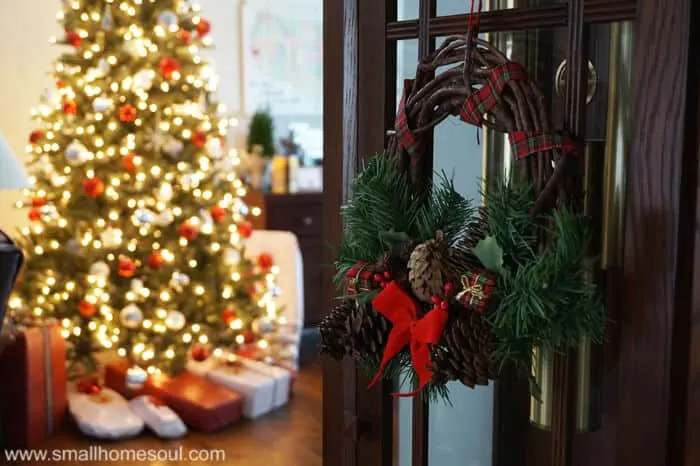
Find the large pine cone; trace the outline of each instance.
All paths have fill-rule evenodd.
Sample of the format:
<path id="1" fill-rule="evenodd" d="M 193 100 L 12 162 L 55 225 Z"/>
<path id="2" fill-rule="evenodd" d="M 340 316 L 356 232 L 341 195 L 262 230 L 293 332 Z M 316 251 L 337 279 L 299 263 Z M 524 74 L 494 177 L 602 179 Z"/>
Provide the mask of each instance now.
<path id="1" fill-rule="evenodd" d="M 360 306 L 356 306 L 352 313 L 350 322 L 351 330 L 349 337 L 349 355 L 357 360 L 365 360 L 370 359 L 381 360 L 384 350 L 391 328 L 391 323 L 383 316 L 375 311 L 370 304 Z"/>
<path id="2" fill-rule="evenodd" d="M 489 381 L 497 378 L 497 371 L 492 357 L 495 346 L 495 337 L 490 326 L 480 313 L 460 309 L 460 316 L 449 321 L 444 336 L 444 346 L 434 346 L 432 353 L 432 359 L 435 366 L 436 378 L 442 381 L 458 380 L 468 387 L 472 388 L 478 385 L 488 385 Z"/>
<path id="3" fill-rule="evenodd" d="M 355 304 L 351 301 L 345 301 L 335 307 L 323 317 L 319 325 L 319 330 L 321 339 L 320 346 L 320 352 L 336 360 L 340 360 L 349 355 L 348 351 L 350 347 L 349 343 L 350 331 L 350 322 Z"/>
<path id="4" fill-rule="evenodd" d="M 410 256 L 408 263 L 410 285 L 413 292 L 421 301 L 428 303 L 432 302 L 431 298 L 434 296 L 442 296 L 444 284 L 448 281 L 447 274 L 445 268 L 448 262 L 450 254 L 450 250 L 445 243 L 442 232 L 437 232 L 436 237 L 416 246 Z"/>
<path id="5" fill-rule="evenodd" d="M 321 337 L 320 352 L 338 360 L 348 357 L 358 360 L 373 359 L 381 359 L 387 341 L 391 326 L 390 322 L 384 317 L 376 312 L 369 304 L 361 306 L 356 305 L 354 301 L 346 301 L 331 310 L 322 320 L 319 327 Z"/>

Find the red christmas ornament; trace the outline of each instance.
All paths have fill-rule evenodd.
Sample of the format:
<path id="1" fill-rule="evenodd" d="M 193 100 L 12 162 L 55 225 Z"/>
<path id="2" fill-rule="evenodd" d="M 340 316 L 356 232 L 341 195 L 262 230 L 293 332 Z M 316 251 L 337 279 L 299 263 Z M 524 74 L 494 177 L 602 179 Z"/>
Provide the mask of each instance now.
<path id="1" fill-rule="evenodd" d="M 37 196 L 32 199 L 32 206 L 35 207 L 41 207 L 46 206 L 48 202 L 46 198 L 41 196 Z"/>
<path id="2" fill-rule="evenodd" d="M 122 167 L 128 172 L 132 173 L 136 170 L 136 166 L 135 159 L 136 155 L 132 153 L 129 154 L 122 158 Z"/>
<path id="3" fill-rule="evenodd" d="M 29 140 L 31 144 L 37 144 L 44 136 L 44 132 L 40 130 L 35 130 L 30 133 Z"/>
<path id="4" fill-rule="evenodd" d="M 66 100 L 63 104 L 62 109 L 63 113 L 69 115 L 77 115 L 78 111 L 77 103 L 75 101 L 71 100 Z"/>
<path id="5" fill-rule="evenodd" d="M 96 306 L 88 301 L 86 300 L 82 300 L 79 304 L 78 308 L 78 312 L 84 317 L 93 317 L 96 312 Z"/>
<path id="6" fill-rule="evenodd" d="M 200 362 L 204 361 L 210 357 L 210 351 L 206 347 L 199 345 L 196 346 L 191 349 L 191 355 L 194 360 Z"/>
<path id="7" fill-rule="evenodd" d="M 65 88 L 66 86 L 65 82 L 60 79 L 57 79 L 56 83 L 56 87 L 60 89 Z"/>
<path id="8" fill-rule="evenodd" d="M 103 390 L 97 379 L 92 379 L 86 379 L 80 380 L 77 384 L 77 391 L 83 394 L 92 395 L 100 393 Z"/>
<path id="9" fill-rule="evenodd" d="M 31 221 L 39 221 L 41 218 L 41 213 L 39 209 L 40 208 L 34 207 L 28 211 L 28 216 Z"/>
<path id="10" fill-rule="evenodd" d="M 170 57 L 166 57 L 160 60 L 159 66 L 159 70 L 162 75 L 167 79 L 172 79 L 174 73 L 181 69 L 179 62 L 175 59 Z"/>
<path id="11" fill-rule="evenodd" d="M 82 39 L 78 33 L 71 31 L 66 31 L 66 37 L 65 35 L 66 41 L 67 43 L 74 47 L 78 47 L 82 44 Z"/>
<path id="12" fill-rule="evenodd" d="M 259 268 L 263 270 L 269 270 L 274 264 L 274 260 L 271 254 L 264 252 L 258 255 L 256 262 Z"/>
<path id="13" fill-rule="evenodd" d="M 177 37 L 183 45 L 189 45 L 192 41 L 191 34 L 190 32 L 184 29 L 178 30 Z"/>
<path id="14" fill-rule="evenodd" d="M 192 133 L 191 140 L 192 144 L 196 147 L 200 149 L 204 147 L 206 143 L 207 138 L 207 134 L 205 132 L 201 131 L 196 131 Z"/>
<path id="15" fill-rule="evenodd" d="M 150 253 L 148 257 L 147 262 L 149 266 L 150 267 L 154 269 L 159 269 L 163 265 L 165 261 L 162 255 L 159 251 L 154 251 Z"/>
<path id="16" fill-rule="evenodd" d="M 231 307 L 226 307 L 223 311 L 221 317 L 224 322 L 227 326 L 231 324 L 238 316 L 235 310 Z"/>
<path id="17" fill-rule="evenodd" d="M 105 187 L 104 183 L 101 179 L 97 177 L 89 178 L 83 181 L 83 190 L 87 196 L 94 198 L 98 197 L 104 193 Z"/>
<path id="18" fill-rule="evenodd" d="M 240 236 L 245 239 L 250 238 L 253 232 L 253 225 L 248 222 L 243 222 L 237 226 L 237 230 Z"/>
<path id="19" fill-rule="evenodd" d="M 200 19 L 200 20 L 195 27 L 195 28 L 197 32 L 200 37 L 203 37 L 208 34 L 211 30 L 211 25 L 208 21 L 204 19 Z"/>
<path id="20" fill-rule="evenodd" d="M 134 276 L 136 272 L 136 265 L 134 261 L 130 259 L 126 258 L 122 258 L 119 262 L 119 266 L 118 271 L 119 276 L 123 278 L 129 278 Z"/>
<path id="21" fill-rule="evenodd" d="M 136 119 L 137 115 L 137 108 L 130 104 L 125 104 L 120 107 L 119 112 L 119 117 L 120 121 L 125 122 L 132 122 Z"/>
<path id="22" fill-rule="evenodd" d="M 226 218 L 226 213 L 227 213 L 226 209 L 220 206 L 214 206 L 210 211 L 212 218 L 215 222 L 220 223 Z"/>
<path id="23" fill-rule="evenodd" d="M 186 222 L 181 224 L 178 230 L 179 235 L 189 241 L 192 241 L 196 239 L 198 235 L 198 229 L 190 223 Z"/>
<path id="24" fill-rule="evenodd" d="M 246 330 L 242 333 L 244 340 L 244 342 L 248 344 L 253 343 L 255 340 L 255 334 L 250 330 Z"/>

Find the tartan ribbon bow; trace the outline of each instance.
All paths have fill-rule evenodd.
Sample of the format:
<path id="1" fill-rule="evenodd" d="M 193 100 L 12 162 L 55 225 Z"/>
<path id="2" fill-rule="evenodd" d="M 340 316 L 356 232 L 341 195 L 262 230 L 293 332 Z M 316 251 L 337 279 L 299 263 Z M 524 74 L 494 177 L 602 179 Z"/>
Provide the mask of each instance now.
<path id="1" fill-rule="evenodd" d="M 419 392 L 430 380 L 433 375 L 430 357 L 430 344 L 438 344 L 448 319 L 447 306 L 438 303 L 422 318 L 418 318 L 419 307 L 412 298 L 394 282 L 390 282 L 372 302 L 373 307 L 393 324 L 378 372 L 370 384 L 369 389 L 380 380 L 388 362 L 402 350 L 406 345 L 410 345 L 411 358 L 413 367 L 418 377 L 419 385 L 415 391 L 404 394 L 393 394 L 397 396 L 412 396 Z"/>
<path id="2" fill-rule="evenodd" d="M 470 280 L 466 275 L 462 275 L 461 278 L 462 290 L 457 294 L 456 299 L 460 300 L 466 295 L 471 295 L 478 299 L 484 299 L 486 296 L 484 292 L 482 284 L 475 280 L 471 283 Z"/>
<path id="3" fill-rule="evenodd" d="M 416 157 L 418 154 L 418 141 L 408 124 L 408 118 L 406 110 L 406 102 L 407 102 L 413 87 L 413 80 L 407 78 L 404 82 L 404 87 L 395 122 L 395 129 L 398 141 L 401 147 L 410 155 L 412 163 L 416 163 Z"/>
<path id="4" fill-rule="evenodd" d="M 468 96 L 460 113 L 460 117 L 464 122 L 481 127 L 483 116 L 496 106 L 507 84 L 511 81 L 520 81 L 526 78 L 524 70 L 520 64 L 513 62 L 506 62 L 492 70 L 487 80 L 481 89 Z"/>
<path id="5" fill-rule="evenodd" d="M 509 134 L 509 138 L 512 152 L 518 159 L 526 157 L 537 152 L 542 152 L 555 149 L 560 150 L 566 153 L 576 153 L 578 150 L 577 145 L 569 135 L 565 133 L 548 133 L 520 131 L 514 131 Z"/>

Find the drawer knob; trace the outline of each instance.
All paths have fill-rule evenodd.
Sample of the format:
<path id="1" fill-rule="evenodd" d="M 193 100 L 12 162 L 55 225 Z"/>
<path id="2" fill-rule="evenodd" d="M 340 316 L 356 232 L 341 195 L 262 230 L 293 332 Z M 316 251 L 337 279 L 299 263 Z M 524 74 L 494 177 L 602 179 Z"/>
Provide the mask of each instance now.
<path id="1" fill-rule="evenodd" d="M 313 220 L 312 217 L 308 216 L 305 216 L 302 221 L 305 226 L 310 226 L 313 224 Z"/>

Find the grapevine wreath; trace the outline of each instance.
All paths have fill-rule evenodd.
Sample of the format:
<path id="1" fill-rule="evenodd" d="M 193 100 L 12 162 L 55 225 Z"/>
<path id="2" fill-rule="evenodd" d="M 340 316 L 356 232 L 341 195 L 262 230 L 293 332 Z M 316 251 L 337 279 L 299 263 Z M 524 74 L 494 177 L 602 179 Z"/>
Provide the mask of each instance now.
<path id="1" fill-rule="evenodd" d="M 583 193 L 576 144 L 563 133 L 553 131 L 544 108 L 544 96 L 520 66 L 470 30 L 469 35 L 450 37 L 432 54 L 418 64 L 415 80 L 406 80 L 393 134 L 386 153 L 372 157 L 356 177 L 350 200 L 341 208 L 346 226 L 338 251 L 336 283 L 343 292 L 338 303 L 324 318 L 320 326 L 322 352 L 336 359 L 353 358 L 374 377 L 370 387 L 380 379 L 407 375 L 415 391 L 403 395 L 448 396 L 446 382 L 457 380 L 472 388 L 496 379 L 504 366 L 513 365 L 529 375 L 533 348 L 561 350 L 576 346 L 584 337 L 598 343 L 604 337 L 605 315 L 600 292 L 591 279 L 593 264 L 588 258 L 591 235 L 587 218 L 581 214 Z M 515 159 L 513 172 L 508 179 L 491 183 L 484 193 L 484 205 L 478 208 L 456 191 L 451 181 L 442 175 L 434 182 L 426 182 L 426 133 L 450 115 L 458 116 L 463 122 L 507 133 Z"/>

